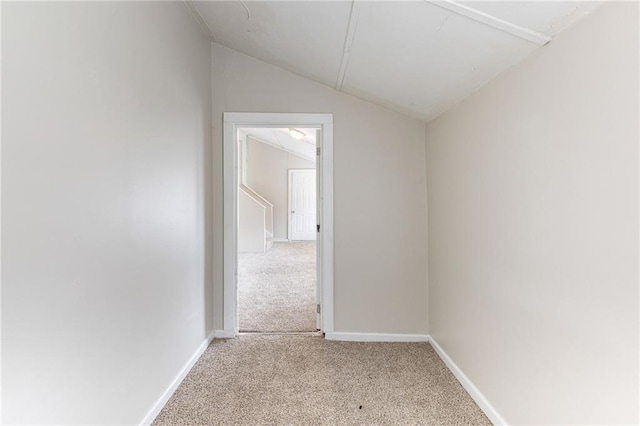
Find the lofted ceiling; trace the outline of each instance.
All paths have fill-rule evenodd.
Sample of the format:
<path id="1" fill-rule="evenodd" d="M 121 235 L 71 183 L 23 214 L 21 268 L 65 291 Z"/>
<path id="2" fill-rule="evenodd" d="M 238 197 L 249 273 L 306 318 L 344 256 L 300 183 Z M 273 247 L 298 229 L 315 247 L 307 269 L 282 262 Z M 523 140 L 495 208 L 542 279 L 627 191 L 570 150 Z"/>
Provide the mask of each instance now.
<path id="1" fill-rule="evenodd" d="M 249 136 L 258 141 L 288 152 L 315 163 L 316 161 L 316 129 L 312 128 L 304 128 L 296 127 L 294 131 L 300 132 L 301 138 L 297 139 L 292 136 L 289 128 L 240 128 L 238 132 L 241 140 L 246 137 Z"/>
<path id="2" fill-rule="evenodd" d="M 431 120 L 548 42 L 560 32 L 598 6 L 600 2 L 574 1 L 494 1 L 490 2 L 470 1 L 353 1 L 235 1 L 187 2 L 215 42 L 344 92 L 421 120 Z"/>

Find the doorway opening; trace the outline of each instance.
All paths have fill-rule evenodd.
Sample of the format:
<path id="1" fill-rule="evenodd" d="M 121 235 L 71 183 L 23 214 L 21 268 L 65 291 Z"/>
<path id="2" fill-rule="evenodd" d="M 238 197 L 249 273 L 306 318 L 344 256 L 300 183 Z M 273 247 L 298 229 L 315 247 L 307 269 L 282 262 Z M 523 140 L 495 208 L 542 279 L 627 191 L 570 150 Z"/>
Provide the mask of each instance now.
<path id="1" fill-rule="evenodd" d="M 237 279 L 239 332 L 256 333 L 288 333 L 315 332 L 320 329 L 319 306 L 317 283 L 317 186 L 316 171 L 318 129 L 294 127 L 269 128 L 239 127 L 237 131 L 238 142 L 238 266 Z"/>
<path id="2" fill-rule="evenodd" d="M 224 337 L 233 337 L 239 332 L 259 332 L 272 333 L 333 331 L 333 127 L 332 114 L 230 113 L 225 113 L 223 133 L 224 199 L 224 288 Z"/>

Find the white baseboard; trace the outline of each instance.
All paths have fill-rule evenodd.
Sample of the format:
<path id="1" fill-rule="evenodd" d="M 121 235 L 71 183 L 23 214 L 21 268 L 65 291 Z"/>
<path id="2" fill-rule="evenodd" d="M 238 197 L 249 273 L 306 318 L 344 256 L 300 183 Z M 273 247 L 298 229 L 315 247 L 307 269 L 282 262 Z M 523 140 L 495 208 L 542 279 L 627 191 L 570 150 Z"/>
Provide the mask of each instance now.
<path id="1" fill-rule="evenodd" d="M 273 238 L 272 241 L 275 242 L 290 242 L 290 240 L 286 238 Z"/>
<path id="2" fill-rule="evenodd" d="M 494 425 L 506 425 L 507 423 L 487 399 L 446 353 L 437 343 L 433 338 L 430 338 L 430 344 L 449 369 L 480 408 Z"/>
<path id="3" fill-rule="evenodd" d="M 325 338 L 328 340 L 344 341 L 363 342 L 429 342 L 429 335 L 411 334 L 391 334 L 369 333 L 339 332 L 330 332 L 325 334 Z"/>
<path id="4" fill-rule="evenodd" d="M 170 384 L 168 387 L 145 416 L 140 423 L 140 425 L 150 425 L 155 419 L 165 405 L 184 379 L 214 338 L 214 333 L 212 332 L 202 343 Z"/>
<path id="5" fill-rule="evenodd" d="M 222 338 L 235 338 L 237 334 L 233 331 L 223 330 L 214 330 L 213 334 L 212 332 L 213 338 L 217 339 Z"/>

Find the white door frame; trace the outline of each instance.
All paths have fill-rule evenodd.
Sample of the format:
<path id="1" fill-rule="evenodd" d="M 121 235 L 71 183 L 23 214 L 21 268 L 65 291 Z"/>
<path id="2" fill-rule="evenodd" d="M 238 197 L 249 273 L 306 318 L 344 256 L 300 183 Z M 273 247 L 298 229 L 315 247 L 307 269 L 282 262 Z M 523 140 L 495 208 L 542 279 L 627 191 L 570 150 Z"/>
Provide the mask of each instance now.
<path id="1" fill-rule="evenodd" d="M 321 138 L 316 142 L 321 154 L 317 158 L 316 170 L 320 189 L 317 199 L 320 214 L 317 220 L 320 225 L 320 231 L 317 238 L 318 250 L 317 278 L 321 292 L 318 298 L 321 305 L 320 328 L 323 333 L 334 332 L 333 289 L 333 247 L 334 243 L 333 234 L 333 114 L 281 113 L 241 113 L 225 112 L 223 116 L 223 294 L 224 305 L 223 324 L 225 335 L 237 335 L 239 329 L 237 287 L 237 244 L 238 222 L 238 161 L 237 128 L 242 127 L 299 127 L 320 129 Z"/>
<path id="2" fill-rule="evenodd" d="M 293 241 L 292 236 L 292 186 L 292 176 L 293 172 L 314 172 L 316 175 L 316 180 L 318 173 L 317 167 L 316 169 L 288 169 L 288 183 L 287 188 L 288 194 L 287 217 L 287 238 L 289 241 Z M 318 223 L 317 219 L 318 213 L 318 209 L 316 205 L 316 222 Z M 316 182 L 316 192 L 318 186 Z M 317 193 L 316 195 L 316 201 L 318 198 Z M 313 241 L 312 239 L 308 241 Z"/>

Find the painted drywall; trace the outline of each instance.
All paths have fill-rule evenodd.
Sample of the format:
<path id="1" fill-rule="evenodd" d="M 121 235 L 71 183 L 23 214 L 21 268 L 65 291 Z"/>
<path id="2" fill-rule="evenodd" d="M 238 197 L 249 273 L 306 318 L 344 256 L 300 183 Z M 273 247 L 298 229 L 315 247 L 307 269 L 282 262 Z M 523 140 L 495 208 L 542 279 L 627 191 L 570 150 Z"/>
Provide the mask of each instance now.
<path id="1" fill-rule="evenodd" d="M 315 164 L 308 160 L 268 145 L 248 137 L 246 147 L 247 185 L 273 204 L 273 234 L 274 238 L 288 239 L 288 169 L 315 169 Z"/>
<path id="2" fill-rule="evenodd" d="M 638 424 L 638 278 L 638 210 L 639 70 L 638 3 L 607 3 L 539 51 L 452 110 L 426 125 L 428 201 L 430 333 L 509 424 Z"/>
<path id="3" fill-rule="evenodd" d="M 29 3 L 2 2 L 2 24 L 2 392 L 3 424 L 138 424 L 212 330 L 211 257 L 211 211 L 211 112 L 210 45 L 181 2 Z"/>
<path id="4" fill-rule="evenodd" d="M 359 97 L 419 118 L 433 118 L 473 92 L 540 46 L 525 39 L 543 41 L 547 38 L 531 29 L 554 35 L 597 2 L 593 1 L 482 1 L 472 0 L 453 3 L 446 1 L 245 1 L 246 8 L 233 1 L 198 1 L 198 6 L 216 41 L 226 46 Z"/>
<path id="5" fill-rule="evenodd" d="M 222 112 L 269 112 L 332 113 L 334 117 L 334 241 L 335 245 L 334 302 L 336 331 L 386 333 L 423 334 L 427 332 L 426 241 L 426 191 L 424 153 L 424 123 L 350 96 L 336 92 L 321 85 L 217 44 L 213 45 L 214 176 L 214 320 L 217 328 L 222 328 L 223 311 L 222 296 L 222 199 L 223 190 L 222 167 Z"/>
<path id="6" fill-rule="evenodd" d="M 264 253 L 266 248 L 266 207 L 257 200 L 253 198 L 241 188 L 238 192 L 238 233 L 237 237 L 238 245 L 238 252 L 243 253 L 249 252 L 256 253 Z"/>

